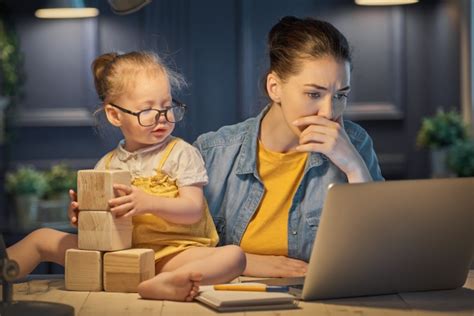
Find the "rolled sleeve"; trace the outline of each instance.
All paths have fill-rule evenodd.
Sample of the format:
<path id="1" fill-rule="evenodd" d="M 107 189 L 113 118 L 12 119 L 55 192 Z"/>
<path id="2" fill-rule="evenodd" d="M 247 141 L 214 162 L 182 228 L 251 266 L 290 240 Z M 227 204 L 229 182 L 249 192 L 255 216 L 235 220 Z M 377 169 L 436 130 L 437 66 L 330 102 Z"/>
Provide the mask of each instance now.
<path id="1" fill-rule="evenodd" d="M 178 187 L 196 185 L 205 186 L 208 182 L 208 176 L 205 168 L 203 159 L 197 148 L 181 140 L 176 146 L 178 147 L 172 153 L 163 168 L 167 171 L 170 176 L 176 179 L 176 183 Z"/>

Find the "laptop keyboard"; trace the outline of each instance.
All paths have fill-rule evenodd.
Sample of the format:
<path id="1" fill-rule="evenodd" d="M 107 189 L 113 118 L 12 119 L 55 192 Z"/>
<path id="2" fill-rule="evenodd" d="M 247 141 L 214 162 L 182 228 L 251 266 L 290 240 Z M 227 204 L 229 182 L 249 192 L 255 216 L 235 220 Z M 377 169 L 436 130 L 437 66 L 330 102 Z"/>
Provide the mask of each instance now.
<path id="1" fill-rule="evenodd" d="M 254 279 L 242 282 L 255 282 L 262 283 L 268 285 L 285 286 L 298 287 L 298 286 L 302 289 L 304 281 L 304 277 L 290 277 L 286 278 L 280 278 L 260 279 Z"/>
<path id="2" fill-rule="evenodd" d="M 289 286 L 294 289 L 297 289 L 302 290 L 303 288 L 303 284 L 297 284 Z"/>

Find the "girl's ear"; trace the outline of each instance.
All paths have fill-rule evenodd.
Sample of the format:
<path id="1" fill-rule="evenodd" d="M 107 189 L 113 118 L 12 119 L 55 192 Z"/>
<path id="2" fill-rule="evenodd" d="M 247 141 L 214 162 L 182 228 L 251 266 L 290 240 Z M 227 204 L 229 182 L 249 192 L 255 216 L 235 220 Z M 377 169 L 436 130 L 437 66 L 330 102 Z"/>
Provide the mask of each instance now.
<path id="1" fill-rule="evenodd" d="M 113 126 L 120 127 L 121 125 L 120 114 L 117 110 L 117 109 L 113 107 L 109 104 L 104 105 L 106 116 L 108 120 Z"/>
<path id="2" fill-rule="evenodd" d="M 272 100 L 273 102 L 278 104 L 281 103 L 281 81 L 277 74 L 273 71 L 267 75 L 266 86 L 267 91 L 269 96 Z"/>

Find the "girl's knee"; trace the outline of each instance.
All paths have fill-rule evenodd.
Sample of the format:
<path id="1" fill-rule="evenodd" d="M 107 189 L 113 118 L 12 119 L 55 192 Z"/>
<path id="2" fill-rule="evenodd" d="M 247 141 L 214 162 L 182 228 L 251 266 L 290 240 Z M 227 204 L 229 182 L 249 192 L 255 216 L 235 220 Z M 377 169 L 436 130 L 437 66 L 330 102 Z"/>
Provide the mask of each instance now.
<path id="1" fill-rule="evenodd" d="M 52 241 L 53 243 L 55 238 L 53 237 L 57 234 L 55 234 L 56 231 L 50 228 L 40 228 L 30 233 L 27 237 L 28 240 L 35 245 L 36 250 L 40 253 L 42 257 L 45 250 L 45 249 Z"/>
<path id="2" fill-rule="evenodd" d="M 31 239 L 35 242 L 42 242 L 42 241 L 50 239 L 54 234 L 55 231 L 53 229 L 49 228 L 40 228 L 30 233 L 27 237 L 27 238 Z"/>
<path id="3" fill-rule="evenodd" d="M 49 228 L 40 228 L 30 233 L 27 237 L 37 244 L 42 245 L 48 245 L 57 244 L 66 238 L 71 238 L 72 234 L 67 233 L 53 229 Z"/>
<path id="4" fill-rule="evenodd" d="M 63 232 L 49 228 L 41 228 L 34 231 L 28 235 L 28 242 L 33 243 L 35 248 L 40 255 L 43 261 L 48 261 L 59 262 L 62 264 L 66 250 L 72 248 L 77 248 L 77 235 Z"/>

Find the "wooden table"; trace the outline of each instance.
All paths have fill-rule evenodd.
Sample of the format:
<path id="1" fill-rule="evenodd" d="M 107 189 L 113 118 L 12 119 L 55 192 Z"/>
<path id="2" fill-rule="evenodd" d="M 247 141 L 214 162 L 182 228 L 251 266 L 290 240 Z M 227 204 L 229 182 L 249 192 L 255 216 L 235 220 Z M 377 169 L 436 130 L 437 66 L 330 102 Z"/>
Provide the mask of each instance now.
<path id="1" fill-rule="evenodd" d="M 466 283 L 463 288 L 454 290 L 410 293 L 401 294 L 329 300 L 312 302 L 300 302 L 297 310 L 227 313 L 238 316 L 251 314 L 266 315 L 371 315 L 375 316 L 382 315 L 457 315 L 474 316 L 474 270 L 471 270 Z M 51 278 L 41 280 L 32 280 L 14 285 L 14 300 L 23 300 L 46 301 L 68 304 L 74 307 L 76 315 L 111 315 L 115 316 L 126 315 L 188 315 L 186 316 L 225 314 L 215 312 L 196 302 L 192 303 L 184 303 L 168 301 L 146 300 L 140 299 L 138 295 L 131 293 L 83 292 L 65 291 L 64 286 L 64 281 L 61 277 Z"/>

